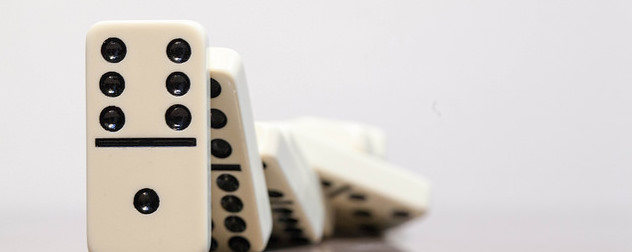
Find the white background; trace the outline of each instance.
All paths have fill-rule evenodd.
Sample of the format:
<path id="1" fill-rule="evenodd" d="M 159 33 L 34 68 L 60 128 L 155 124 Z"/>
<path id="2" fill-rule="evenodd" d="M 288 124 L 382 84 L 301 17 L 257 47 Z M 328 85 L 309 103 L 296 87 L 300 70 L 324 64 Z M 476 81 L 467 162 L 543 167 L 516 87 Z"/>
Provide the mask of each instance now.
<path id="1" fill-rule="evenodd" d="M 0 2 L 0 110 L 0 251 L 85 251 L 85 114 L 84 47 L 86 30 L 96 21 L 114 19 L 192 19 L 207 27 L 211 45 L 230 47 L 240 52 L 245 61 L 256 120 L 285 119 L 305 114 L 357 121 L 380 126 L 387 132 L 389 160 L 427 176 L 434 184 L 432 211 L 425 219 L 399 231 L 418 246 L 417 251 L 632 251 L 632 119 L 632 4 L 628 1 L 261 1 L 250 2 L 240 1 L 5 1 Z"/>

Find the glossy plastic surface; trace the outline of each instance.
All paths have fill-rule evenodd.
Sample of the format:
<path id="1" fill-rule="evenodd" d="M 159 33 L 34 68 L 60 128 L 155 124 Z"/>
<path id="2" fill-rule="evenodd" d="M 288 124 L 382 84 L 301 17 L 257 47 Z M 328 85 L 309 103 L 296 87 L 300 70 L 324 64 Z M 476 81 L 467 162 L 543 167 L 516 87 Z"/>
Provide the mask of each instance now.
<path id="1" fill-rule="evenodd" d="M 279 244 L 298 244 L 310 242 L 315 243 L 322 239 L 325 219 L 325 209 L 319 180 L 316 173 L 308 165 L 291 137 L 282 126 L 260 123 L 256 123 L 256 129 L 260 154 L 263 161 L 266 165 L 264 169 L 269 192 L 271 196 L 270 200 L 273 211 L 273 235 Z M 289 209 L 292 213 L 283 213 L 278 211 L 282 209 Z"/>
<path id="2" fill-rule="evenodd" d="M 206 34 L 199 24 L 188 21 L 116 21 L 96 23 L 87 34 L 86 44 L 87 192 L 87 225 L 88 247 L 91 252 L 190 251 L 207 252 L 210 245 L 209 164 L 209 104 L 208 73 L 206 63 Z M 99 88 L 99 81 L 103 74 L 114 70 L 126 80 L 125 88 L 118 97 L 105 96 Z M 191 114 L 191 122 L 185 129 L 177 130 L 170 128 L 166 121 L 166 110 L 177 103 L 186 106 Z M 176 71 L 185 72 L 191 80 L 191 88 L 185 96 L 177 97 L 169 93 L 164 82 L 168 75 Z M 109 106 L 115 106 L 125 113 L 125 122 L 118 131 L 108 131 L 101 126 L 99 117 L 103 109 Z M 118 38 L 126 44 L 126 56 L 116 63 L 106 61 L 101 53 L 102 45 L 109 38 Z M 167 46 L 173 39 L 185 39 L 191 48 L 191 55 L 186 63 L 175 63 L 167 56 Z M 157 206 L 154 212 L 141 213 L 135 206 L 135 194 L 145 187 L 155 191 L 159 199 L 159 206 L 144 201 L 155 199 L 150 195 L 140 196 L 140 209 Z M 144 143 L 160 144 L 166 139 L 175 143 L 181 139 L 193 139 L 195 146 L 169 146 L 151 147 Z M 97 147 L 97 139 L 117 139 L 109 142 L 136 146 L 119 146 Z M 135 142 L 138 137 L 147 141 Z"/>
<path id="3" fill-rule="evenodd" d="M 232 150 L 229 156 L 222 158 L 213 155 L 211 159 L 215 168 L 211 171 L 213 219 L 215 226 L 212 234 L 217 246 L 216 251 L 230 251 L 230 240 L 236 237 L 238 241 L 244 239 L 249 243 L 249 251 L 262 251 L 266 246 L 272 227 L 271 213 L 262 164 L 257 145 L 248 89 L 241 57 L 235 51 L 225 48 L 210 47 L 209 52 L 209 69 L 211 77 L 220 85 L 221 92 L 213 94 L 214 98 L 211 99 L 211 107 L 222 112 L 226 117 L 226 124 L 221 127 L 211 129 L 211 133 L 214 140 L 221 139 L 230 145 Z M 225 209 L 220 202 L 226 196 L 233 196 L 239 198 L 243 204 L 243 209 L 236 212 L 230 212 Z M 218 186 L 217 179 L 223 175 L 230 175 L 238 180 L 239 186 L 235 191 L 227 191 Z M 225 224 L 225 220 L 230 216 L 236 216 L 242 219 L 246 225 L 245 230 L 241 232 L 230 231 Z"/>

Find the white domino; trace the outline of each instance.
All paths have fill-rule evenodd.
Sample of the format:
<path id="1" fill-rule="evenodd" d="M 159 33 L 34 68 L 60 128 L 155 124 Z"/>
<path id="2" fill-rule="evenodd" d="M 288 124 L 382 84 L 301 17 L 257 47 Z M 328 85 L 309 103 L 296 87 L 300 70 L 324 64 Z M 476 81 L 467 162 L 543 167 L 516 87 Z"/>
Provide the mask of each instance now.
<path id="1" fill-rule="evenodd" d="M 294 142 L 281 126 L 263 123 L 256 123 L 257 138 L 260 154 L 263 161 L 265 174 L 273 215 L 273 230 L 270 245 L 275 246 L 282 246 L 286 244 L 295 245 L 316 243 L 322 240 L 325 217 L 324 203 L 318 177 L 316 173 L 308 165 L 299 152 Z"/>
<path id="2" fill-rule="evenodd" d="M 209 81 L 206 62 L 207 39 L 203 28 L 194 22 L 184 21 L 118 21 L 98 23 L 91 28 L 86 37 L 87 153 L 87 225 L 88 247 L 91 252 L 181 251 L 206 252 L 210 248 L 209 155 Z"/>
<path id="3" fill-rule="evenodd" d="M 339 145 L 348 147 L 360 152 L 382 158 L 386 158 L 386 137 L 384 132 L 380 128 L 373 126 L 350 121 L 345 121 L 319 117 L 300 117 L 290 121 L 293 127 L 299 127 L 304 130 L 308 131 L 312 134 L 334 141 Z M 326 201 L 325 204 L 327 216 L 324 229 L 324 236 L 327 237 L 333 236 L 335 227 L 335 210 L 331 201 Z M 323 187 L 323 194 L 329 194 L 332 188 L 329 181 L 325 181 Z"/>
<path id="4" fill-rule="evenodd" d="M 271 212 L 261 160 L 258 152 L 253 119 L 244 69 L 239 55 L 231 49 L 211 47 L 209 51 L 209 66 L 211 78 L 211 130 L 212 138 L 211 143 L 212 155 L 211 188 L 212 196 L 213 226 L 211 251 L 241 252 L 248 251 L 262 251 L 266 246 L 272 227 Z"/>
<path id="5" fill-rule="evenodd" d="M 355 122 L 316 117 L 300 117 L 291 121 L 293 125 L 308 130 L 313 133 L 336 142 L 340 144 L 349 146 L 359 151 L 383 158 L 386 158 L 386 137 L 384 132 L 380 128 L 373 126 Z"/>
<path id="6" fill-rule="evenodd" d="M 310 166 L 317 171 L 324 188 L 326 201 L 334 207 L 336 232 L 353 235 L 362 234 L 373 234 L 398 225 L 424 214 L 428 208 L 429 190 L 429 183 L 423 178 L 407 170 L 387 162 L 381 158 L 366 154 L 327 138 L 321 136 L 301 127 L 292 127 L 292 135 Z"/>

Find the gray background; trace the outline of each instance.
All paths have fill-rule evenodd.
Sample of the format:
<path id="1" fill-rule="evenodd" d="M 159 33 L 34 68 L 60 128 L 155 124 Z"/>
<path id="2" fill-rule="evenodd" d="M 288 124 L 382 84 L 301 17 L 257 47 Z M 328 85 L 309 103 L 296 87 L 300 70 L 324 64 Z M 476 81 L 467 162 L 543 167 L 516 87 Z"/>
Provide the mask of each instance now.
<path id="1" fill-rule="evenodd" d="M 632 251 L 631 174 L 632 123 L 630 119 L 632 87 L 632 4 L 628 1 L 261 1 L 5 1 L 0 2 L 0 78 L 2 85 L 0 136 L 0 251 L 85 251 L 85 122 L 84 51 L 85 33 L 95 21 L 114 19 L 193 19 L 207 28 L 211 45 L 230 47 L 241 53 L 246 64 L 255 120 L 282 119 L 303 115 L 313 115 L 363 122 L 381 127 L 387 132 L 389 160 L 431 178 L 434 186 L 432 211 L 426 218 L 397 231 L 394 236 L 422 251 Z"/>

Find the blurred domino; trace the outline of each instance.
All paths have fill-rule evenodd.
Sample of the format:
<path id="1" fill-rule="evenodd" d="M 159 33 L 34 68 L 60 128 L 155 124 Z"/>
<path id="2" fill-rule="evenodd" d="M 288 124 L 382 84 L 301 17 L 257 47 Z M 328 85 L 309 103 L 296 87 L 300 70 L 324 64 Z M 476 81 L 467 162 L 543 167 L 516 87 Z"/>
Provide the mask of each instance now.
<path id="1" fill-rule="evenodd" d="M 207 252 L 210 246 L 209 165 L 209 82 L 206 61 L 206 36 L 202 27 L 195 23 L 187 21 L 119 21 L 98 23 L 91 28 L 86 37 L 87 153 L 87 225 L 88 247 L 91 252 L 182 251 Z"/>
<path id="2" fill-rule="evenodd" d="M 292 135 L 308 163 L 319 175 L 324 188 L 326 200 L 335 208 L 335 227 L 337 233 L 354 235 L 379 233 L 388 228 L 393 227 L 424 214 L 427 210 L 429 194 L 429 184 L 425 179 L 400 167 L 391 164 L 380 158 L 357 151 L 347 146 L 342 146 L 335 141 L 321 137 L 301 127 L 292 127 Z"/>
<path id="3" fill-rule="evenodd" d="M 348 146 L 362 152 L 370 154 L 382 158 L 386 158 L 386 137 L 383 131 L 379 128 L 374 126 L 353 122 L 317 117 L 300 117 L 290 122 L 296 127 L 300 127 L 322 137 L 324 137 L 343 145 Z"/>
<path id="4" fill-rule="evenodd" d="M 239 55 L 231 49 L 210 47 L 209 52 L 209 69 L 211 77 L 211 133 L 213 138 L 211 142 L 212 162 L 211 181 L 213 224 L 211 251 L 241 252 L 248 251 L 263 251 L 268 241 L 272 227 L 271 212 L 261 160 L 258 152 L 253 119 L 244 69 Z"/>
<path id="5" fill-rule="evenodd" d="M 273 215 L 273 228 L 271 242 L 271 246 L 288 244 L 295 245 L 319 242 L 322 238 L 325 218 L 324 203 L 320 186 L 316 173 L 310 168 L 296 148 L 295 144 L 288 134 L 284 133 L 283 129 L 269 124 L 256 123 L 257 140 L 261 157 L 263 161 L 264 169 Z"/>
<path id="6" fill-rule="evenodd" d="M 360 152 L 382 158 L 386 158 L 386 139 L 385 134 L 380 128 L 355 122 L 338 120 L 319 117 L 299 117 L 299 118 L 289 121 L 293 127 L 298 127 L 311 133 L 335 142 L 342 146 L 346 146 Z M 335 227 L 335 209 L 330 201 L 326 201 L 325 207 L 327 216 L 324 228 L 324 236 L 329 237 L 333 235 Z M 324 194 L 330 193 L 332 189 L 330 181 L 321 181 Z"/>

